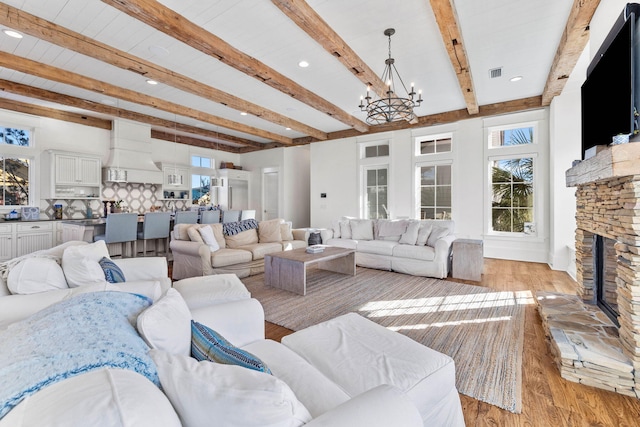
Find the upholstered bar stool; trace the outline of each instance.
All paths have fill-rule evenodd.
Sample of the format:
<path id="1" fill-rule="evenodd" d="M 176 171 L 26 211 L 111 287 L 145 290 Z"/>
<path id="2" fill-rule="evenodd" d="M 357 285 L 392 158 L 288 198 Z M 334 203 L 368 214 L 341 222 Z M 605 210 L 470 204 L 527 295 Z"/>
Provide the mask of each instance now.
<path id="1" fill-rule="evenodd" d="M 107 215 L 105 227 L 105 234 L 95 235 L 93 239 L 95 241 L 103 240 L 106 244 L 115 243 L 121 243 L 121 257 L 125 257 L 126 251 L 126 247 L 131 245 L 128 244 L 133 242 L 133 248 L 132 253 L 135 258 L 137 247 L 137 237 L 138 217 L 138 213 L 115 213 Z"/>
<path id="2" fill-rule="evenodd" d="M 222 212 L 222 221 L 223 223 L 236 222 L 240 220 L 240 216 L 241 212 L 240 210 L 227 210 Z"/>
<path id="3" fill-rule="evenodd" d="M 218 210 L 206 210 L 201 212 L 201 214 L 200 223 L 205 224 L 220 223 L 221 217 L 220 212 L 222 211 Z"/>
<path id="4" fill-rule="evenodd" d="M 198 212 L 196 211 L 178 211 L 175 213 L 174 224 L 188 223 L 191 224 L 196 224 L 198 219 Z"/>
<path id="5" fill-rule="evenodd" d="M 163 248 L 165 255 L 168 251 L 168 241 L 170 230 L 170 219 L 171 214 L 168 212 L 155 212 L 151 213 L 145 213 L 144 217 L 143 230 L 138 232 L 136 239 L 143 240 L 143 256 L 146 256 L 147 252 L 147 240 L 156 240 L 156 242 L 153 255 L 156 256 L 158 252 L 157 248 L 160 239 L 163 239 Z"/>

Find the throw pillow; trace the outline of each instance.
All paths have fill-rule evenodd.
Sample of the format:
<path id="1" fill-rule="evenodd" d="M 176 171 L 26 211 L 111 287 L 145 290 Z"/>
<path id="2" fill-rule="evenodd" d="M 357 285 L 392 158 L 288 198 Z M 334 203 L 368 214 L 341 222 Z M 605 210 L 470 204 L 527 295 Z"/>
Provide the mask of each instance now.
<path id="1" fill-rule="evenodd" d="M 92 283 L 96 283 L 105 282 L 105 275 L 98 261 L 104 257 L 110 257 L 105 241 L 98 241 L 87 245 L 70 246 L 65 249 L 62 256 L 62 268 L 69 287 L 76 287 Z"/>
<path id="2" fill-rule="evenodd" d="M 194 226 L 187 228 L 187 232 L 189 239 L 193 242 L 204 243 L 204 241 L 199 231 L 199 227 L 195 227 Z"/>
<path id="3" fill-rule="evenodd" d="M 198 231 L 201 236 L 203 241 L 209 248 L 212 253 L 220 249 L 220 247 L 214 235 L 212 228 L 207 226 L 203 226 L 199 228 L 198 227 Z"/>
<path id="4" fill-rule="evenodd" d="M 126 281 L 124 274 L 118 265 L 115 264 L 111 259 L 107 257 L 100 258 L 99 264 L 103 270 L 106 281 L 110 283 L 121 283 Z"/>
<path id="5" fill-rule="evenodd" d="M 426 245 L 429 236 L 431 232 L 433 227 L 432 224 L 421 222 L 416 243 L 417 246 L 422 246 Z"/>
<path id="6" fill-rule="evenodd" d="M 225 364 L 236 365 L 271 374 L 271 372 L 264 362 L 252 354 L 239 348 L 234 346 L 218 333 L 204 325 L 192 320 L 191 325 L 191 356 L 200 361 L 205 360 Z"/>
<path id="7" fill-rule="evenodd" d="M 239 247 L 244 246 L 250 245 L 258 243 L 258 234 L 256 229 L 251 229 L 232 235 L 226 235 L 225 240 L 226 246 L 232 249 L 235 249 Z"/>
<path id="8" fill-rule="evenodd" d="M 258 227 L 259 243 L 265 243 L 282 242 L 280 226 L 283 221 L 280 219 L 274 219 L 272 220 L 260 221 Z"/>
<path id="9" fill-rule="evenodd" d="M 150 307 L 143 311 L 137 318 L 137 325 L 138 331 L 146 343 L 152 348 L 186 356 L 190 355 L 191 347 L 191 313 L 185 301 L 177 290 L 170 288 L 163 297 Z"/>
<path id="10" fill-rule="evenodd" d="M 211 426 L 213 419 L 218 425 L 255 427 L 270 426 L 281 426 L 294 427 L 301 426 L 312 420 L 308 411 L 285 382 L 269 375 L 235 366 L 213 363 L 206 361 L 197 361 L 192 358 L 170 354 L 152 349 L 150 354 L 157 367 L 161 384 L 184 426 Z"/>
<path id="11" fill-rule="evenodd" d="M 443 237 L 447 236 L 449 234 L 449 230 L 447 228 L 435 226 L 432 230 L 427 240 L 426 246 L 435 247 L 436 242 Z"/>
<path id="12" fill-rule="evenodd" d="M 62 269 L 54 259 L 34 257 L 35 258 L 26 258 L 11 269 L 7 277 L 7 286 L 12 294 L 30 294 L 48 291 L 68 288 L 66 280 Z"/>
<path id="13" fill-rule="evenodd" d="M 355 240 L 373 240 L 374 237 L 373 232 L 373 220 L 349 220 L 349 224 L 351 231 L 351 238 Z"/>
<path id="14" fill-rule="evenodd" d="M 289 241 L 294 240 L 293 234 L 292 231 L 292 223 L 290 222 L 286 222 L 281 224 L 280 223 L 280 228 L 281 240 L 284 241 Z"/>
<path id="15" fill-rule="evenodd" d="M 349 220 L 340 220 L 339 222 L 341 238 L 346 239 L 350 239 L 352 238 L 352 234 Z"/>
<path id="16" fill-rule="evenodd" d="M 405 232 L 401 236 L 399 243 L 402 244 L 416 245 L 417 240 L 420 227 L 420 222 L 416 221 L 410 221 Z"/>
<path id="17" fill-rule="evenodd" d="M 332 238 L 341 238 L 341 234 L 340 221 L 336 220 L 332 220 L 332 226 L 333 234 Z"/>

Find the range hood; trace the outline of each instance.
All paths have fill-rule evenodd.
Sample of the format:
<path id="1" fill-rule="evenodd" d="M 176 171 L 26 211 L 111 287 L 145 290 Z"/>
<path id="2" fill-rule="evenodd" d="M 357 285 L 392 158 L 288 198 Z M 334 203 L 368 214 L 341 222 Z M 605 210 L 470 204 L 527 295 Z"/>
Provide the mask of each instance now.
<path id="1" fill-rule="evenodd" d="M 152 158 L 151 130 L 149 125 L 121 119 L 114 119 L 111 133 L 110 156 L 103 169 L 103 178 L 105 182 L 125 182 L 159 184 L 163 184 L 163 172 L 157 167 Z"/>

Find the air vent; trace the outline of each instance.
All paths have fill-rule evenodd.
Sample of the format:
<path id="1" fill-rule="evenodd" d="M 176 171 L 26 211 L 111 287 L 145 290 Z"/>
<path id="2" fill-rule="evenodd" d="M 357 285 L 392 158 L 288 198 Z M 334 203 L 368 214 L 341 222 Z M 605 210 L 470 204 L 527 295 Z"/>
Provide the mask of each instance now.
<path id="1" fill-rule="evenodd" d="M 498 68 L 490 69 L 489 72 L 490 78 L 498 78 L 502 76 L 502 68 L 500 67 Z"/>

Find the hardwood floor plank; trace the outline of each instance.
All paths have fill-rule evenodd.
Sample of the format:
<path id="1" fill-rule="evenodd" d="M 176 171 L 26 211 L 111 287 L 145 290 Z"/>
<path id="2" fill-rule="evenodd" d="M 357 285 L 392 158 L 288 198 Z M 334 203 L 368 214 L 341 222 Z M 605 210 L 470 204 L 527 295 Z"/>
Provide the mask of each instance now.
<path id="1" fill-rule="evenodd" d="M 536 306 L 532 304 L 526 308 L 525 321 L 525 337 L 523 363 L 523 409 L 521 414 L 515 414 L 460 394 L 462 406 L 467 427 L 495 426 L 536 427 L 558 426 L 575 427 L 615 426 L 630 427 L 640 425 L 640 400 L 568 381 L 561 377 L 552 358 Z M 498 290 L 521 291 L 553 291 L 574 294 L 578 284 L 565 272 L 551 270 L 548 265 L 544 264 L 492 259 L 487 258 L 481 283 L 450 278 L 446 280 L 475 285 L 479 285 Z M 293 331 L 266 322 L 266 336 L 277 341 Z"/>

